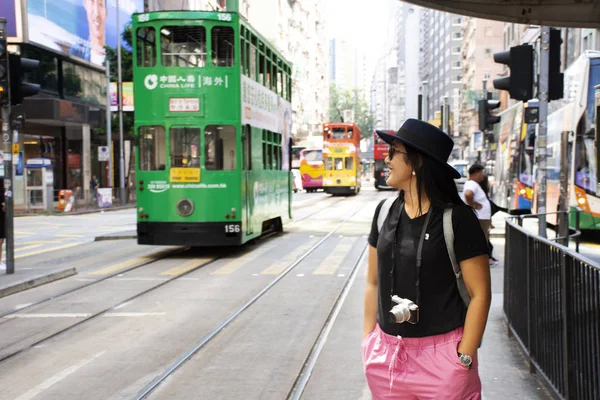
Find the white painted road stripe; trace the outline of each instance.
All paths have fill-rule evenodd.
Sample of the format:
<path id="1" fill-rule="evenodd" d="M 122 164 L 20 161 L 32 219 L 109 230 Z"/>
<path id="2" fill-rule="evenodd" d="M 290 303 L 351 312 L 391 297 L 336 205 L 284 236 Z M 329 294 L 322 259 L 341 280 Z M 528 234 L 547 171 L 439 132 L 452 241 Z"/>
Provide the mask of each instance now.
<path id="1" fill-rule="evenodd" d="M 119 313 L 108 313 L 102 316 L 105 317 L 136 317 L 155 316 L 161 316 L 167 314 L 164 312 L 149 312 L 145 313 L 141 312 L 123 312 Z"/>
<path id="2" fill-rule="evenodd" d="M 9 319 L 24 318 L 22 319 L 41 318 L 87 318 L 93 315 L 90 313 L 56 313 L 52 314 L 48 313 L 49 314 L 16 314 L 5 316 L 4 318 Z M 140 312 L 118 313 L 114 312 L 112 313 L 108 313 L 103 315 L 103 317 L 135 317 L 152 316 L 156 316 L 165 315 L 165 312 Z"/>
<path id="3" fill-rule="evenodd" d="M 107 351 L 103 351 L 98 353 L 91 358 L 81 361 L 81 362 L 70 367 L 53 376 L 34 388 L 25 393 L 17 398 L 16 400 L 29 400 L 35 397 L 39 394 L 46 390 L 75 372 L 86 365 L 103 355 Z"/>
<path id="4" fill-rule="evenodd" d="M 54 313 L 38 314 L 34 314 L 28 313 L 30 314 L 14 314 L 3 317 L 8 319 L 21 318 L 85 318 L 93 315 L 89 313 Z"/>

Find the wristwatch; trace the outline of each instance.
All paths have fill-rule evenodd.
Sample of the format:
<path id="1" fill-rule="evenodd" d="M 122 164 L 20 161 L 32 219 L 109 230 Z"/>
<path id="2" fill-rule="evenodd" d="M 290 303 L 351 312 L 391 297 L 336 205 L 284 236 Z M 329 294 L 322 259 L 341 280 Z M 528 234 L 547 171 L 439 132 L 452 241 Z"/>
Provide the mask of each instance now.
<path id="1" fill-rule="evenodd" d="M 471 369 L 472 365 L 472 358 L 470 355 L 466 354 L 462 354 L 459 352 L 457 352 L 460 362 L 462 365 L 470 369 Z"/>

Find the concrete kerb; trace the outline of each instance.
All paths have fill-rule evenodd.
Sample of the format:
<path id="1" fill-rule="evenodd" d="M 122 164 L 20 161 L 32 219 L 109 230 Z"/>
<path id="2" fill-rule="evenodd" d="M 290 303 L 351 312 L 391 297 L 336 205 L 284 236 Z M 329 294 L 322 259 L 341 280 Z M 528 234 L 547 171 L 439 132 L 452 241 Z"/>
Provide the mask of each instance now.
<path id="1" fill-rule="evenodd" d="M 53 272 L 49 274 L 33 278 L 28 278 L 24 280 L 10 285 L 6 287 L 0 288 L 0 298 L 4 297 L 30 289 L 50 283 L 59 280 L 75 275 L 77 272 L 75 268 L 68 268 L 63 270 Z"/>
<path id="2" fill-rule="evenodd" d="M 114 233 L 106 235 L 99 236 L 95 236 L 94 241 L 98 242 L 99 241 L 120 240 L 137 239 L 137 234 L 135 231 L 131 232 L 132 231 L 125 231 L 127 232 Z"/>
<path id="3" fill-rule="evenodd" d="M 137 206 L 134 204 L 128 206 L 105 208 L 100 209 L 84 210 L 80 211 L 68 212 L 69 213 L 55 211 L 48 213 L 30 213 L 16 214 L 15 217 L 28 217 L 45 215 L 46 216 L 61 216 L 78 215 L 98 213 L 103 212 L 118 211 L 130 209 L 135 209 Z"/>

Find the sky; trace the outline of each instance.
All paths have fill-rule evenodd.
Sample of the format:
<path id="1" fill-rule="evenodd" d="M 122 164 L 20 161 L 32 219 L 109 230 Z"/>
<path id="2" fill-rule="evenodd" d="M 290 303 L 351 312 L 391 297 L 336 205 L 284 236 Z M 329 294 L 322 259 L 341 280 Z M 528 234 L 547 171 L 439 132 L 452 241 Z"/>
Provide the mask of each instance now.
<path id="1" fill-rule="evenodd" d="M 388 18 L 387 5 L 389 0 L 371 0 L 368 2 L 363 2 L 343 0 L 327 0 L 322 3 L 325 4 L 325 13 L 328 38 L 342 38 L 353 41 L 358 47 L 362 48 L 367 55 L 373 57 L 380 57 L 384 53 L 385 40 Z M 365 8 L 365 4 L 370 5 Z"/>

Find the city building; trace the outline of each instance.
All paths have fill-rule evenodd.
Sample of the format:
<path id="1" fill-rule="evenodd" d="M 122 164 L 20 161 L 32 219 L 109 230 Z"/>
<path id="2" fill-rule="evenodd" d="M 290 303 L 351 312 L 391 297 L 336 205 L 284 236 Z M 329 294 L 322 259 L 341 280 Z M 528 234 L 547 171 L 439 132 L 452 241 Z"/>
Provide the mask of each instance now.
<path id="1" fill-rule="evenodd" d="M 329 49 L 325 27 L 325 17 L 318 2 L 314 0 L 285 1 L 281 0 L 245 0 L 239 3 L 242 14 L 246 16 L 248 20 L 267 40 L 271 41 L 292 64 L 292 99 L 293 121 L 292 133 L 296 140 L 300 141 L 321 130 L 322 123 L 328 119 L 329 101 L 328 58 Z"/>
<path id="2" fill-rule="evenodd" d="M 487 98 L 487 92 L 492 92 L 493 98 L 498 98 L 499 92 L 493 89 L 493 79 L 503 72 L 503 65 L 494 62 L 493 54 L 504 50 L 504 23 L 495 21 L 473 18 L 465 18 L 463 26 L 462 63 L 462 89 L 460 93 L 460 132 L 461 138 L 458 142 L 464 151 L 473 133 L 479 130 L 478 100 Z M 465 154 L 460 158 L 473 158 L 478 154 Z"/>
<path id="3" fill-rule="evenodd" d="M 12 108 L 13 118 L 22 114 L 25 118 L 25 126 L 19 133 L 16 141 L 19 151 L 13 157 L 13 189 L 15 209 L 21 210 L 26 208 L 28 199 L 26 195 L 27 160 L 42 158 L 50 160 L 55 201 L 59 190 L 64 189 L 78 190 L 81 197 L 88 198 L 91 175 L 97 175 L 103 187 L 107 185 L 106 163 L 98 162 L 97 148 L 106 144 L 106 137 L 103 133 L 106 125 L 106 81 L 104 65 L 106 54 L 104 46 L 116 48 L 117 40 L 134 12 L 143 10 L 143 0 L 120 0 L 118 11 L 114 2 L 106 2 L 107 12 L 104 18 L 99 18 L 99 24 L 90 24 L 92 10 L 80 3 L 55 1 L 49 2 L 38 2 L 19 0 L 3 0 L 0 5 L 0 15 L 7 19 L 9 52 L 40 61 L 40 68 L 26 78 L 41 85 L 39 95 L 25 98 L 22 104 Z M 113 154 L 119 154 L 119 139 L 114 141 Z M 117 10 L 120 19 L 118 27 L 116 19 Z M 65 18 L 69 18 L 71 23 L 65 24 Z"/>
<path id="4" fill-rule="evenodd" d="M 460 107 L 460 91 L 462 84 L 462 25 L 465 17 L 429 9 L 422 9 L 420 15 L 420 44 L 421 48 L 420 69 L 421 88 L 424 98 L 425 110 L 427 119 L 431 121 L 439 117 L 442 106 L 445 100 L 450 107 L 452 115 L 457 115 Z M 454 136 L 458 136 L 461 129 L 458 117 L 450 120 L 451 132 L 447 132 Z"/>

